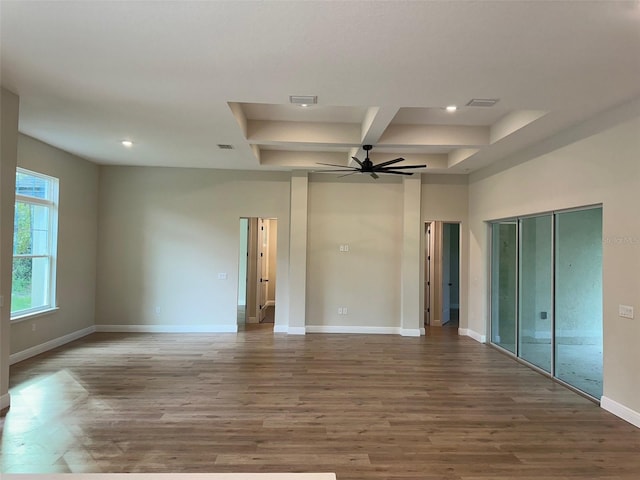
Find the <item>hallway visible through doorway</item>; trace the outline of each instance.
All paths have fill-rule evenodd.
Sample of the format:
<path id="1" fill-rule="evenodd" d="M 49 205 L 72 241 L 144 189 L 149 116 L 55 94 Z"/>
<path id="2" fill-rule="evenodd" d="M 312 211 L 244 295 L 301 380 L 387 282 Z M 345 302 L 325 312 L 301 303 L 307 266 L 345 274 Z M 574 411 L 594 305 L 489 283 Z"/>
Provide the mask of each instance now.
<path id="1" fill-rule="evenodd" d="M 275 315 L 277 248 L 277 219 L 273 218 L 248 217 L 240 219 L 239 239 L 237 323 L 239 327 L 249 324 L 265 323 L 273 325 L 275 321 Z"/>
<path id="2" fill-rule="evenodd" d="M 460 291 L 460 222 L 429 221 L 425 223 L 425 297 L 424 325 L 435 327 L 446 325 L 457 327 L 459 323 Z"/>

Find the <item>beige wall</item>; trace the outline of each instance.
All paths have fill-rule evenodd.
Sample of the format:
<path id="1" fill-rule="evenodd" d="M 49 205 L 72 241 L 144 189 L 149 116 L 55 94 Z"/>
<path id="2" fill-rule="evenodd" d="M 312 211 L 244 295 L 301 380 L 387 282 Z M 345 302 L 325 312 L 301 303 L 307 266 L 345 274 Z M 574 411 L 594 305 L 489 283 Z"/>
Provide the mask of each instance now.
<path id="1" fill-rule="evenodd" d="M 24 135 L 20 135 L 18 146 L 18 166 L 58 178 L 59 182 L 58 239 L 57 277 L 56 290 L 58 311 L 12 324 L 11 335 L 11 353 L 16 353 L 86 328 L 93 327 L 95 320 L 96 254 L 97 232 L 98 169 L 97 165 Z"/>
<path id="2" fill-rule="evenodd" d="M 235 327 L 237 310 L 239 233 L 238 224 L 240 217 L 278 218 L 279 235 L 277 267 L 279 282 L 276 302 L 280 306 L 276 314 L 276 323 L 287 320 L 289 243 L 289 207 L 290 173 L 164 168 L 110 167 L 102 166 L 100 170 L 99 234 L 98 249 L 98 289 L 96 313 L 98 327 L 108 325 L 155 325 L 178 329 L 213 330 Z M 218 273 L 227 273 L 227 280 L 218 279 Z"/>
<path id="3" fill-rule="evenodd" d="M 10 337 L 11 333 L 10 318 L 13 231 L 18 133 L 19 97 L 4 89 L 0 89 L 0 253 L 0 294 L 3 298 L 3 303 L 0 309 L 0 409 L 10 406 L 8 393 L 9 375 Z"/>
<path id="4" fill-rule="evenodd" d="M 506 160 L 504 169 L 494 168 L 490 173 L 482 172 L 471 176 L 469 185 L 470 257 L 469 328 L 481 334 L 486 333 L 488 318 L 488 233 L 487 220 L 601 203 L 603 207 L 604 353 L 604 396 L 640 413 L 640 350 L 637 346 L 640 335 L 640 323 L 638 318 L 631 320 L 618 317 L 618 304 L 634 305 L 637 312 L 640 305 L 640 225 L 638 218 L 640 183 L 640 112 L 639 101 L 600 117 L 607 127 L 619 115 L 623 123 L 572 143 L 581 131 L 592 130 L 598 125 L 596 120 L 567 132 L 552 140 L 549 144 L 566 141 L 567 145 L 522 163 Z M 635 111 L 636 117 L 629 121 L 630 109 Z"/>
<path id="5" fill-rule="evenodd" d="M 322 326 L 400 327 L 400 271 L 402 247 L 403 185 L 399 179 L 383 177 L 374 182 L 367 177 L 353 177 L 338 179 L 321 173 L 310 176 L 309 189 L 307 253 L 307 298 L 306 311 L 307 325 Z M 338 307 L 348 307 L 347 316 L 338 315 Z M 339 252 L 339 245 L 349 244 L 349 252 Z"/>

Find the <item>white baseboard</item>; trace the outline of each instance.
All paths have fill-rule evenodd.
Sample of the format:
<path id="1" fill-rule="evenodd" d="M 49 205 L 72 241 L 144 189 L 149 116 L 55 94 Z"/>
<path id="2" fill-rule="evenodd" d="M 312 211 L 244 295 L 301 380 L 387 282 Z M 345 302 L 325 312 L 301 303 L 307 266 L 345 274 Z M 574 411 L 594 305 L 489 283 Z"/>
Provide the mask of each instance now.
<path id="1" fill-rule="evenodd" d="M 7 393 L 1 396 L 0 397 L 0 410 L 4 410 L 6 408 L 10 407 L 10 395 L 11 394 Z"/>
<path id="2" fill-rule="evenodd" d="M 478 333 L 470 329 L 459 328 L 457 333 L 461 336 L 467 336 L 475 340 L 480 343 L 486 343 L 486 336 Z"/>
<path id="3" fill-rule="evenodd" d="M 56 473 L 58 474 L 12 474 L 3 474 L 3 479 L 10 480 L 70 480 L 83 479 L 106 480 L 193 480 L 197 479 L 204 480 L 336 480 L 336 473 L 202 473 L 198 474 L 182 473 L 142 473 L 78 474 Z"/>
<path id="4" fill-rule="evenodd" d="M 95 332 L 142 333 L 235 333 L 239 330 L 237 324 L 218 324 L 214 325 L 96 325 Z"/>
<path id="5" fill-rule="evenodd" d="M 295 335 L 305 335 L 306 333 L 306 327 L 302 326 L 303 327 L 287 327 L 286 331 L 288 334 Z"/>
<path id="6" fill-rule="evenodd" d="M 403 330 L 399 327 L 386 327 L 364 326 L 346 326 L 316 325 L 308 325 L 306 328 L 307 333 L 331 333 L 354 334 L 401 334 Z"/>
<path id="7" fill-rule="evenodd" d="M 274 330 L 273 328 L 274 333 L 288 333 L 288 325 L 274 324 Z"/>
<path id="8" fill-rule="evenodd" d="M 402 336 L 406 336 L 417 337 L 421 336 L 421 329 L 417 328 L 415 329 L 401 329 L 400 334 Z"/>
<path id="9" fill-rule="evenodd" d="M 420 334 L 421 336 L 425 336 L 426 334 L 426 328 L 422 327 L 421 329 L 420 327 Z"/>
<path id="10" fill-rule="evenodd" d="M 272 306 L 275 307 L 275 301 L 273 300 L 268 300 L 265 304 L 266 307 Z"/>
<path id="11" fill-rule="evenodd" d="M 439 319 L 432 319 L 430 322 L 430 326 L 437 327 L 439 327 L 443 325 L 441 320 Z"/>
<path id="12" fill-rule="evenodd" d="M 600 406 L 607 411 L 611 413 L 633 425 L 640 428 L 640 413 L 633 410 L 605 396 L 602 396 Z"/>
<path id="13" fill-rule="evenodd" d="M 259 322 L 257 318 L 258 317 L 253 316 L 252 318 L 251 316 L 247 318 L 247 323 L 252 324 L 258 324 Z"/>
<path id="14" fill-rule="evenodd" d="M 46 342 L 10 355 L 10 365 L 17 363 L 45 352 L 61 346 L 78 339 L 95 332 L 97 328 L 91 326 Z"/>

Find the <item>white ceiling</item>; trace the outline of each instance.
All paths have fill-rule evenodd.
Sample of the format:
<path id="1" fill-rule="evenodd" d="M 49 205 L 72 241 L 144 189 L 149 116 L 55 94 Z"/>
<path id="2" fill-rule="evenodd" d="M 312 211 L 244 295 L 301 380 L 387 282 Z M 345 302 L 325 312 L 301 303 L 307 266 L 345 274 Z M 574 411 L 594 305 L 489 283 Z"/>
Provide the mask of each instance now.
<path id="1" fill-rule="evenodd" d="M 252 169 L 318 168 L 317 162 L 346 164 L 364 142 L 379 146 L 371 154 L 374 162 L 401 155 L 414 163 L 426 162 L 431 173 L 462 173 L 472 171 L 539 141 L 601 111 L 640 96 L 640 7 L 638 1 L 475 1 L 256 1 L 159 1 L 155 2 L 69 1 L 1 1 L 1 85 L 21 96 L 20 131 L 100 164 L 144 165 Z M 318 95 L 318 105 L 306 109 L 288 104 L 290 95 Z M 496 98 L 500 101 L 492 108 L 464 107 L 471 98 Z M 451 103 L 461 107 L 452 115 L 441 109 Z M 134 140 L 131 150 L 120 146 L 121 139 Z M 217 144 L 233 144 L 234 150 L 219 150 Z"/>

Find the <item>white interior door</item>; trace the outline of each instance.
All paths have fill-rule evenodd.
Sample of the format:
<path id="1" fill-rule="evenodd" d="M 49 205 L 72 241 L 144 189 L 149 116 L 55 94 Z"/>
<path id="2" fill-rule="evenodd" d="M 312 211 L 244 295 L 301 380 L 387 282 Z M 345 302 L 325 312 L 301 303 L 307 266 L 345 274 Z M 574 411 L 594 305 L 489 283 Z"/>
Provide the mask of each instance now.
<path id="1" fill-rule="evenodd" d="M 256 291 L 257 295 L 256 314 L 259 323 L 265 319 L 267 297 L 268 277 L 268 223 L 259 217 L 257 233 L 258 234 L 257 251 L 257 286 Z"/>
<path id="2" fill-rule="evenodd" d="M 450 321 L 450 292 L 452 284 L 451 281 L 450 269 L 451 257 L 451 224 L 444 223 L 442 230 L 442 255 L 441 259 L 442 265 L 442 313 L 441 317 L 442 325 Z"/>
<path id="3" fill-rule="evenodd" d="M 432 278 L 431 257 L 432 243 L 431 232 L 432 226 L 431 222 L 427 222 L 425 226 L 425 264 L 424 287 L 424 322 L 425 326 L 431 325 L 431 304 L 432 300 L 431 295 L 431 276 Z"/>

